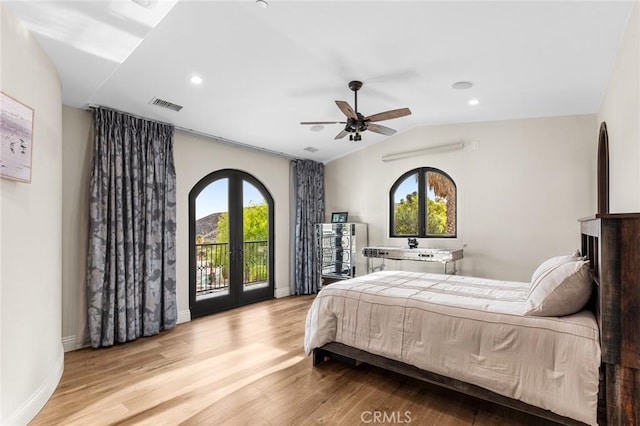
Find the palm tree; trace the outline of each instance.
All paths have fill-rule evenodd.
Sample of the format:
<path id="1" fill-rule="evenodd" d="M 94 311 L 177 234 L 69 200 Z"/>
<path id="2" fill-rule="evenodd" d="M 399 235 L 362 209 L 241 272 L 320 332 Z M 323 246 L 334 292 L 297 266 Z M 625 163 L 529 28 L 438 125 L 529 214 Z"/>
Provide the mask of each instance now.
<path id="1" fill-rule="evenodd" d="M 426 173 L 427 179 L 427 186 L 432 189 L 436 197 L 444 198 L 447 202 L 447 207 L 446 211 L 447 217 L 447 234 L 451 235 L 455 234 L 456 224 L 455 225 L 456 213 L 456 193 L 454 183 L 446 176 L 437 172 L 429 172 Z"/>
<path id="2" fill-rule="evenodd" d="M 437 206 L 441 206 L 445 211 L 436 212 L 429 208 L 426 198 L 428 194 L 423 194 L 419 198 L 417 190 L 409 194 L 406 194 L 406 199 L 401 199 L 399 204 L 395 205 L 394 210 L 394 232 L 399 235 L 410 234 L 416 234 L 418 221 L 418 200 L 422 198 L 425 202 L 425 211 L 428 216 L 435 215 L 439 217 L 427 217 L 427 229 L 434 235 L 456 235 L 456 188 L 454 182 L 445 174 L 441 172 L 426 170 L 426 186 L 429 191 L 433 191 L 434 199 L 429 201 L 435 202 Z M 438 221 L 446 222 L 445 229 L 440 228 L 436 232 L 435 228 L 431 229 L 429 224 L 431 219 Z M 422 173 L 417 172 L 412 176 L 417 184 Z"/>

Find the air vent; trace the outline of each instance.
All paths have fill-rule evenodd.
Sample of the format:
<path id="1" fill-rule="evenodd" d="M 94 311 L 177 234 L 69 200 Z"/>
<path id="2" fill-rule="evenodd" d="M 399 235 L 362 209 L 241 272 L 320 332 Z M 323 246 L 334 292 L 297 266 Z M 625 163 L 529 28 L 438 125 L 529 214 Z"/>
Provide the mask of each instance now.
<path id="1" fill-rule="evenodd" d="M 310 152 L 310 153 L 314 153 L 318 151 L 318 149 L 311 146 L 307 146 L 309 147 L 305 147 L 304 150 Z"/>
<path id="2" fill-rule="evenodd" d="M 183 106 L 175 104 L 165 100 L 157 98 L 154 97 L 149 103 L 151 104 L 178 112 L 179 111 L 183 108 Z"/>

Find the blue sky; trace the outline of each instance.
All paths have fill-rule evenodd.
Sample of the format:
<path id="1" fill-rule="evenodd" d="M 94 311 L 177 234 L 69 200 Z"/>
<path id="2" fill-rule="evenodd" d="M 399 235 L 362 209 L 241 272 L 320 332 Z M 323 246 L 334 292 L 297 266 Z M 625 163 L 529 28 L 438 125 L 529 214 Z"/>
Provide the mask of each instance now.
<path id="1" fill-rule="evenodd" d="M 406 178 L 398 187 L 395 192 L 394 197 L 394 202 L 399 203 L 401 199 L 406 199 L 406 195 L 418 190 L 418 184 L 415 178 L 415 175 L 411 175 Z"/>
<path id="2" fill-rule="evenodd" d="M 197 197 L 196 202 L 196 220 L 214 213 L 228 211 L 228 179 L 224 178 L 216 181 L 210 184 L 204 189 L 200 193 Z M 258 204 L 265 199 L 256 188 L 245 180 L 243 183 L 243 202 L 245 207 L 251 204 Z"/>
<path id="3" fill-rule="evenodd" d="M 406 200 L 406 195 L 418 191 L 418 184 L 416 180 L 415 175 L 410 175 L 399 185 L 394 194 L 394 203 L 400 203 L 401 198 Z M 427 198 L 432 199 L 436 198 L 434 192 L 432 188 L 427 187 Z"/>

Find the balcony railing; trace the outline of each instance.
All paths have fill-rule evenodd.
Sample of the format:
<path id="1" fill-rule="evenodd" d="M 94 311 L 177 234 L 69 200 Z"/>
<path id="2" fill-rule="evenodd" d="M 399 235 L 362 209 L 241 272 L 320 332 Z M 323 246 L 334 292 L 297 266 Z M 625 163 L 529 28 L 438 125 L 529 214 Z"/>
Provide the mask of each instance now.
<path id="1" fill-rule="evenodd" d="M 218 293 L 227 295 L 229 286 L 229 248 L 228 243 L 205 243 L 196 245 L 196 296 Z M 247 241 L 243 243 L 243 283 L 246 289 L 263 286 L 268 280 L 268 241 L 264 240 L 257 241 Z"/>

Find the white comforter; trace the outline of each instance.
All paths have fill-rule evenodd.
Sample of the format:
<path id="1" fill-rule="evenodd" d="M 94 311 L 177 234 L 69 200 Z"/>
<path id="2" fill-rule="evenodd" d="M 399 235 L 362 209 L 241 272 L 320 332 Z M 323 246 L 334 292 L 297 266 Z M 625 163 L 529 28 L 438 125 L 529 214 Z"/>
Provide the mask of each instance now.
<path id="1" fill-rule="evenodd" d="M 323 287 L 314 301 L 306 318 L 305 350 L 309 355 L 315 347 L 334 341 L 482 387 L 498 393 L 592 425 L 596 425 L 600 353 L 598 327 L 593 315 L 587 311 L 564 317 L 526 317 L 521 314 L 530 284 L 459 276 L 391 271 L 382 271 Z"/>

